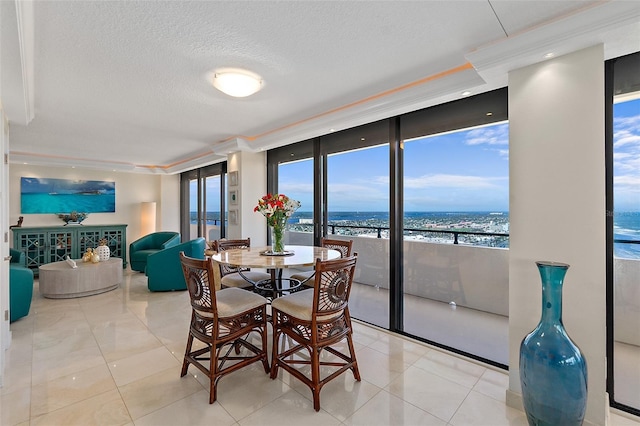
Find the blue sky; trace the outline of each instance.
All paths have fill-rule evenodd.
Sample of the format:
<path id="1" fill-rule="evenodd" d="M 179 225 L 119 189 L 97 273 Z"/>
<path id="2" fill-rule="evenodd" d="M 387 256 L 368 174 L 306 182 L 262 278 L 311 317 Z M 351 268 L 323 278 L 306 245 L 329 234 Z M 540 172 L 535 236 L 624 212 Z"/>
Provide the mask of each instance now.
<path id="1" fill-rule="evenodd" d="M 614 211 L 640 211 L 640 98 L 632 101 L 618 103 L 614 105 Z"/>
<path id="2" fill-rule="evenodd" d="M 404 171 L 405 211 L 508 211 L 509 186 L 508 177 L 508 123 L 499 124 L 468 130 L 412 140 L 405 142 L 405 162 Z M 388 211 L 389 175 L 388 146 L 384 145 L 330 156 L 328 164 L 328 195 L 330 211 Z M 640 99 L 614 104 L 614 199 L 616 211 L 640 211 Z M 313 211 L 313 176 L 312 159 L 281 165 L 279 169 L 279 191 L 300 201 L 302 205 L 300 211 Z M 208 197 L 208 211 L 219 211 L 219 200 L 215 197 Z M 207 187 L 216 188 L 209 193 L 217 194 L 219 181 L 218 177 L 207 179 Z M 195 210 L 194 200 L 191 209 Z"/>
<path id="3" fill-rule="evenodd" d="M 405 189 L 405 211 L 508 211 L 508 125 L 503 123 L 487 127 L 417 139 L 405 142 Z M 389 174 L 388 145 L 329 156 L 328 163 L 328 199 L 330 211 L 387 211 L 389 196 Z M 301 211 L 311 211 L 313 203 L 312 193 L 313 187 L 312 163 L 310 160 L 282 165 L 279 170 L 280 191 L 302 202 Z"/>
<path id="4" fill-rule="evenodd" d="M 508 123 L 500 123 L 494 125 L 418 139 L 405 142 L 404 188 L 405 194 L 405 211 L 508 211 L 509 188 L 508 175 Z M 388 211 L 388 190 L 389 176 L 388 149 L 387 145 L 330 156 L 328 164 L 328 199 L 330 211 Z M 640 211 L 640 99 L 632 101 L 616 104 L 614 110 L 614 171 L 615 211 Z M 312 160 L 281 165 L 279 169 L 279 191 L 302 202 L 301 211 L 311 211 L 313 204 L 313 187 Z"/>

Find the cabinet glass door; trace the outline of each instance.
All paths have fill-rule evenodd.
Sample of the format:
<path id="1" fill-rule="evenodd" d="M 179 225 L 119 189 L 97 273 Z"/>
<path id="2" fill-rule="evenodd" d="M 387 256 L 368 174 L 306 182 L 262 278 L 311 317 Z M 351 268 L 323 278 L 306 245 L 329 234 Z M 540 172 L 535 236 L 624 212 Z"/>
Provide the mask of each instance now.
<path id="1" fill-rule="evenodd" d="M 37 232 L 35 233 L 27 233 L 19 235 L 18 249 L 25 252 L 26 262 L 26 266 L 36 270 L 40 264 L 46 263 L 45 252 L 47 238 L 46 233 Z"/>
<path id="2" fill-rule="evenodd" d="M 65 260 L 67 256 L 72 257 L 74 245 L 72 231 L 62 231 L 60 232 L 49 232 L 47 240 L 48 241 L 47 248 L 47 252 L 48 256 L 47 263 L 61 261 Z"/>

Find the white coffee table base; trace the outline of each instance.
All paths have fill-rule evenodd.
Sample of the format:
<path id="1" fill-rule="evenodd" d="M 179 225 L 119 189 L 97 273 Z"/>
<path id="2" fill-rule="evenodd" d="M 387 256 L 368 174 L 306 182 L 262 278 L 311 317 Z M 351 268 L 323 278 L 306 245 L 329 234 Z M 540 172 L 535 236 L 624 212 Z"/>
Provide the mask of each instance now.
<path id="1" fill-rule="evenodd" d="M 40 266 L 39 271 L 39 290 L 42 296 L 49 298 L 73 298 L 93 295 L 113 290 L 119 286 L 123 279 L 122 258 L 112 258 L 103 262 L 93 263 L 76 260 L 77 268 L 73 268 L 65 261 L 55 262 Z"/>

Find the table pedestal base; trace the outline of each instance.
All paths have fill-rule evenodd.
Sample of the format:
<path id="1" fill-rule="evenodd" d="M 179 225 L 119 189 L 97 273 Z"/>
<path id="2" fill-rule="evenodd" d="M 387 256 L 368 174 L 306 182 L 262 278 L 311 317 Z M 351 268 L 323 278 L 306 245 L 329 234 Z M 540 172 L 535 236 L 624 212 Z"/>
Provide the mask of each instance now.
<path id="1" fill-rule="evenodd" d="M 280 296 L 285 292 L 292 293 L 301 289 L 302 286 L 300 281 L 292 278 L 283 278 L 277 277 L 274 279 L 264 280 L 254 283 L 254 287 L 258 293 L 274 299 Z"/>

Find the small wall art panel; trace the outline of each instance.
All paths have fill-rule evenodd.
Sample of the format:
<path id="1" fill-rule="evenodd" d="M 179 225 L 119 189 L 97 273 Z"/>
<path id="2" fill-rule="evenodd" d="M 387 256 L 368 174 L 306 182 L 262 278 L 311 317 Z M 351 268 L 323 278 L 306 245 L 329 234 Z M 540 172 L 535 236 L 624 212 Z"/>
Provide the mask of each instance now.
<path id="1" fill-rule="evenodd" d="M 109 212 L 115 212 L 115 182 L 103 181 L 59 179 L 21 177 L 21 213 L 28 214 L 36 214 L 81 212 L 86 213 Z"/>

